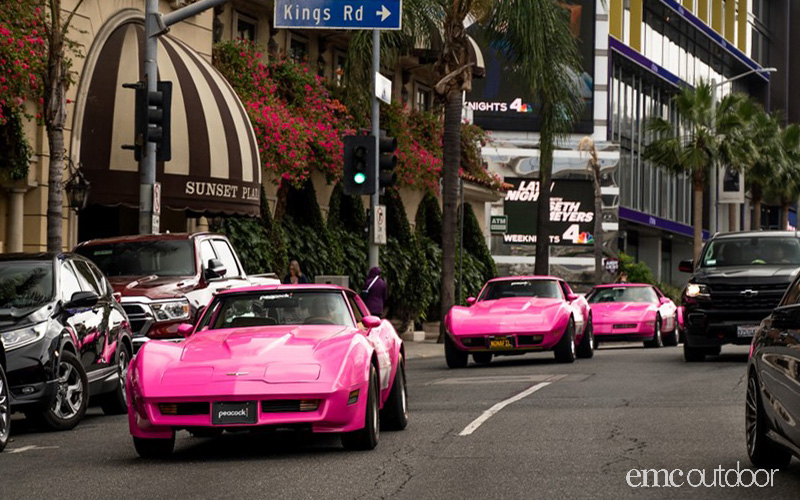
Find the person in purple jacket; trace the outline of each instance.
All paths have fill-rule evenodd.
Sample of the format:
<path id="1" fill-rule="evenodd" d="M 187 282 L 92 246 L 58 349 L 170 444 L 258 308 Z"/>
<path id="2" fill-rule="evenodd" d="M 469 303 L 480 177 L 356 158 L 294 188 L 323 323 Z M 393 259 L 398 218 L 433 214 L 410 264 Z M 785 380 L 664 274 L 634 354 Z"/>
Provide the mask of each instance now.
<path id="1" fill-rule="evenodd" d="M 384 306 L 387 296 L 387 289 L 385 281 L 380 277 L 381 271 L 379 267 L 372 267 L 369 271 L 367 278 L 362 289 L 361 296 L 365 304 L 372 315 L 380 317 L 383 315 Z"/>

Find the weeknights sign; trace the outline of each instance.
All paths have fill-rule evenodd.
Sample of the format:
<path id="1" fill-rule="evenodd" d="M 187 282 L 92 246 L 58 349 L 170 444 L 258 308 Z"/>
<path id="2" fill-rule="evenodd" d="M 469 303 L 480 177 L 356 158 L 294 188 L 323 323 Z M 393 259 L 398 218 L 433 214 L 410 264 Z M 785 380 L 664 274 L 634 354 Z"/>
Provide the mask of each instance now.
<path id="1" fill-rule="evenodd" d="M 540 130 L 539 104 L 515 72 L 505 55 L 491 42 L 487 30 L 476 22 L 468 28 L 467 32 L 475 41 L 483 55 L 485 67 L 485 77 L 472 80 L 472 90 L 467 94 L 466 104 L 473 113 L 473 122 L 486 130 L 521 131 L 536 131 Z M 594 61 L 595 17 L 595 0 L 562 0 L 558 3 L 566 9 L 572 33 L 577 39 L 581 63 L 581 73 L 573 75 L 584 101 L 584 110 L 572 130 L 579 133 L 593 133 Z"/>
<path id="2" fill-rule="evenodd" d="M 592 233 L 594 225 L 594 192 L 591 180 L 578 180 L 558 179 L 551 182 L 550 220 L 547 232 L 550 236 L 550 243 L 558 245 L 590 245 L 594 243 Z M 504 181 L 513 185 L 513 189 L 506 192 L 504 203 L 504 214 L 508 216 L 508 228 L 503 237 L 503 243 L 521 245 L 536 245 L 536 224 L 538 212 L 538 201 L 541 190 L 541 184 L 537 179 L 525 178 L 505 178 Z"/>

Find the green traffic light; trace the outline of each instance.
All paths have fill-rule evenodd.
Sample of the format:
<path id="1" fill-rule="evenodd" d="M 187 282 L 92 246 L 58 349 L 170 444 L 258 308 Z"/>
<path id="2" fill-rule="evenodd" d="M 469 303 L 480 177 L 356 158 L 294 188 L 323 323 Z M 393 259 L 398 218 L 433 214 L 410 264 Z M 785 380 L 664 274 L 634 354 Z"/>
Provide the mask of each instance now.
<path id="1" fill-rule="evenodd" d="M 363 184 L 366 180 L 366 176 L 364 173 L 360 172 L 354 175 L 353 179 L 356 184 Z"/>

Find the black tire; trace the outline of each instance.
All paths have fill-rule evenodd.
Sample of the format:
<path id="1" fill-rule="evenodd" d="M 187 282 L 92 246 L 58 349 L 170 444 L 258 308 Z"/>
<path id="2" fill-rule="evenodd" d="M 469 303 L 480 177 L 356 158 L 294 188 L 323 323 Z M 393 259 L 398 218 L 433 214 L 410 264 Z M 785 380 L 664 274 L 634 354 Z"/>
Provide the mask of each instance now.
<path id="1" fill-rule="evenodd" d="M 706 352 L 705 348 L 699 347 L 695 347 L 691 346 L 685 341 L 683 345 L 684 354 L 684 358 L 686 362 L 701 362 L 705 361 Z"/>
<path id="2" fill-rule="evenodd" d="M 459 350 L 455 345 L 448 335 L 445 335 L 445 355 L 447 366 L 452 369 L 465 368 L 468 362 L 468 353 Z"/>
<path id="3" fill-rule="evenodd" d="M 379 438 L 380 422 L 379 399 L 379 389 L 377 371 L 374 365 L 371 365 L 369 379 L 369 389 L 365 414 L 365 423 L 364 428 L 354 431 L 341 434 L 341 440 L 344 447 L 351 450 L 370 450 L 376 448 Z"/>
<path id="4" fill-rule="evenodd" d="M 566 328 L 560 340 L 554 349 L 554 355 L 557 363 L 573 363 L 576 358 L 575 335 L 575 328 L 573 318 L 570 317 Z"/>
<path id="5" fill-rule="evenodd" d="M 77 357 L 68 351 L 62 351 L 58 364 L 57 379 L 57 393 L 55 399 L 48 407 L 35 412 L 26 412 L 26 416 L 36 424 L 49 430 L 60 431 L 70 430 L 77 426 L 84 416 L 86 412 L 88 401 L 88 380 L 85 370 Z"/>
<path id="6" fill-rule="evenodd" d="M 577 358 L 589 359 L 593 357 L 594 353 L 594 340 L 593 327 L 591 317 L 589 317 L 588 323 L 585 328 L 583 336 L 576 350 L 576 354 Z"/>
<path id="7" fill-rule="evenodd" d="M 191 435 L 198 438 L 215 438 L 219 437 L 224 433 L 224 429 L 220 428 L 210 427 L 196 427 L 188 429 Z"/>
<path id="8" fill-rule="evenodd" d="M 662 322 L 660 316 L 657 315 L 655 320 L 654 327 L 654 332 L 653 339 L 649 341 L 644 341 L 644 347 L 649 348 L 660 348 L 664 346 L 664 343 L 661 330 L 662 326 Z"/>
<path id="9" fill-rule="evenodd" d="M 158 439 L 152 439 L 133 437 L 134 446 L 138 455 L 142 458 L 149 459 L 165 458 L 170 456 L 174 449 L 175 439 L 174 432 L 172 437 L 167 439 L 160 438 Z"/>
<path id="10" fill-rule="evenodd" d="M 408 420 L 407 390 L 403 356 L 398 358 L 398 365 L 390 393 L 380 414 L 381 419 L 382 429 L 389 430 L 402 430 L 406 428 Z"/>
<path id="11" fill-rule="evenodd" d="M 746 434 L 748 455 L 752 464 L 757 467 L 770 469 L 774 468 L 783 469 L 788 466 L 792 456 L 788 450 L 771 441 L 767 435 L 769 430 L 768 425 L 761 402 L 757 377 L 752 373 L 748 378 L 748 385 L 746 399 Z"/>
<path id="12" fill-rule="evenodd" d="M 125 385 L 128 368 L 131 357 L 129 348 L 124 344 L 120 344 L 116 359 L 117 363 L 117 369 L 118 383 L 115 389 L 111 393 L 104 395 L 101 403 L 101 407 L 105 415 L 117 415 L 127 413 L 127 402 Z"/>
<path id="13" fill-rule="evenodd" d="M 476 364 L 485 365 L 489 365 L 492 359 L 493 354 L 489 352 L 480 352 L 472 354 L 473 360 Z"/>
<path id="14" fill-rule="evenodd" d="M 671 346 L 676 346 L 679 344 L 680 338 L 677 324 L 676 320 L 672 332 L 668 336 L 663 338 L 663 345 L 673 347 Z"/>
<path id="15" fill-rule="evenodd" d="M 4 369 L 0 364 L 0 453 L 5 448 L 9 440 L 11 421 L 10 398 L 10 391 Z"/>

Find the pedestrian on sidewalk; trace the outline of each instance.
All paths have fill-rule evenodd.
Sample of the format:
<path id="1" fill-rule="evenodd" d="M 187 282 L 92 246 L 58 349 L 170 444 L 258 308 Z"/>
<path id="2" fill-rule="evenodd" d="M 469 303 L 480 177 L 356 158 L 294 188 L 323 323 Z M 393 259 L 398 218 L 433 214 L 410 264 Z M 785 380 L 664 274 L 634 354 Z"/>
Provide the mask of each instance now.
<path id="1" fill-rule="evenodd" d="M 283 281 L 284 284 L 305 284 L 309 282 L 306 277 L 301 271 L 300 266 L 297 260 L 292 260 L 289 266 L 288 272 Z"/>
<path id="2" fill-rule="evenodd" d="M 381 269 L 377 266 L 370 269 L 361 292 L 361 296 L 371 315 L 379 317 L 383 316 L 384 307 L 387 296 L 387 289 L 385 281 L 381 277 Z"/>

